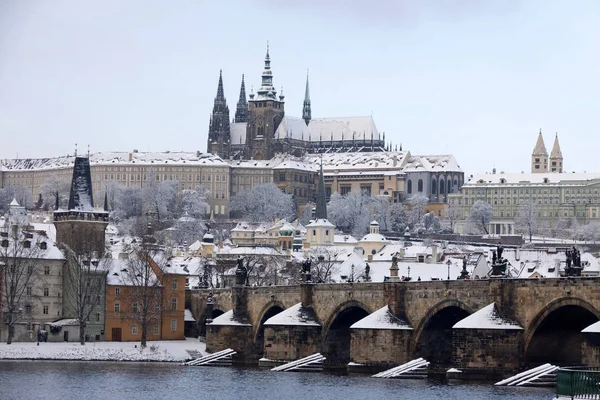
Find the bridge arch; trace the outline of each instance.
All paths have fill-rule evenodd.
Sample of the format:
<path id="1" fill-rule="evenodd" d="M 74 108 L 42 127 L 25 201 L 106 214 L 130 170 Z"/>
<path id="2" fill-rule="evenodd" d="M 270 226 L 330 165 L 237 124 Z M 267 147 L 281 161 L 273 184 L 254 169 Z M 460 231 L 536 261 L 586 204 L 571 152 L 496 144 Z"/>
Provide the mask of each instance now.
<path id="1" fill-rule="evenodd" d="M 473 310 L 465 304 L 455 299 L 447 299 L 431 307 L 418 323 L 414 330 L 410 353 L 413 358 L 422 357 L 429 361 L 433 367 L 450 365 L 452 356 L 452 328 L 454 324 L 472 314 Z"/>
<path id="2" fill-rule="evenodd" d="M 224 311 L 219 307 L 215 306 L 212 310 L 209 316 L 206 309 L 204 312 L 200 317 L 197 322 L 198 332 L 200 336 L 205 336 L 206 334 L 206 323 L 207 319 L 214 319 L 223 314 L 224 314 Z"/>
<path id="3" fill-rule="evenodd" d="M 270 318 L 285 310 L 286 308 L 284 304 L 280 302 L 275 300 L 271 300 L 261 310 L 253 328 L 254 332 L 253 333 L 254 342 L 259 356 L 262 357 L 264 352 L 264 323 Z"/>
<path id="4" fill-rule="evenodd" d="M 533 319 L 529 325 L 524 336 L 524 360 L 526 365 L 536 365 L 547 362 L 563 365 L 581 364 L 582 360 L 581 347 L 583 340 L 582 329 L 600 320 L 600 312 L 588 302 L 582 299 L 574 297 L 563 297 L 555 300 L 545 306 Z"/>
<path id="5" fill-rule="evenodd" d="M 350 327 L 351 325 L 367 316 L 372 312 L 369 307 L 361 302 L 354 300 L 349 300 L 339 305 L 332 313 L 323 325 L 322 338 L 322 353 L 327 359 L 328 363 L 336 365 L 346 365 L 350 360 L 350 352 L 351 342 Z"/>

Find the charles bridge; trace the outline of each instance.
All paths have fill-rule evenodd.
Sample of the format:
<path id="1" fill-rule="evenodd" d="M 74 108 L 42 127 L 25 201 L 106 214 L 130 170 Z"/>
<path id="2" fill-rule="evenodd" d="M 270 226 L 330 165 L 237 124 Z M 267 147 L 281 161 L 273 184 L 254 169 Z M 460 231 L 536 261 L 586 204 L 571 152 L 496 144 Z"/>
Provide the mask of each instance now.
<path id="1" fill-rule="evenodd" d="M 560 365 L 600 365 L 600 342 L 595 334 L 582 334 L 581 330 L 600 320 L 600 278 L 577 278 L 556 279 L 500 279 L 415 282 L 320 284 L 305 283 L 294 286 L 251 287 L 240 285 L 224 289 L 188 291 L 187 303 L 206 336 L 207 349 L 210 353 L 230 347 L 238 352 L 233 362 L 256 365 L 261 358 L 282 362 L 294 360 L 319 352 L 326 356 L 330 367 L 341 367 L 357 371 L 372 372 L 399 365 L 421 356 L 431 362 L 430 370 L 442 372 L 451 367 L 459 368 L 470 377 L 496 377 L 548 362 Z M 502 328 L 476 324 L 465 329 L 453 328 L 454 324 L 493 303 L 500 320 L 510 322 L 513 326 Z M 350 326 L 383 308 L 395 324 Z M 294 307 L 301 308 L 304 320 L 264 324 L 272 317 Z"/>

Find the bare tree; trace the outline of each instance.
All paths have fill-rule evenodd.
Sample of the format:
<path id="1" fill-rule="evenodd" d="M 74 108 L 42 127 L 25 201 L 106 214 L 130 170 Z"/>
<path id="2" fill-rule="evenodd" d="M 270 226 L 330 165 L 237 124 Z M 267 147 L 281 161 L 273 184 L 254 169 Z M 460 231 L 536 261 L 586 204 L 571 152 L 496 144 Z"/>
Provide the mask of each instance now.
<path id="1" fill-rule="evenodd" d="M 38 236 L 23 229 L 17 225 L 13 225 L 9 229 L 4 229 L 0 234 L 0 264 L 1 274 L 0 278 L 2 285 L 2 305 L 4 310 L 5 322 L 8 328 L 7 344 L 11 344 L 15 331 L 15 324 L 22 319 L 25 296 L 28 288 L 36 281 L 42 280 L 38 263 L 44 256 L 46 245 L 41 243 Z"/>
<path id="2" fill-rule="evenodd" d="M 330 283 L 334 282 L 334 276 L 339 273 L 339 266 L 336 262 L 336 255 L 333 249 L 319 246 L 311 249 L 309 252 L 309 257 L 312 261 L 311 266 L 312 282 L 323 283 Z"/>
<path id="3" fill-rule="evenodd" d="M 232 198 L 230 204 L 231 211 L 239 213 L 244 218 L 251 221 L 262 222 L 270 222 L 278 218 L 292 220 L 295 216 L 295 206 L 291 194 L 287 194 L 283 192 L 273 183 L 265 183 L 254 186 L 252 189 L 240 193 Z"/>
<path id="4" fill-rule="evenodd" d="M 532 236 L 537 230 L 537 218 L 536 213 L 537 213 L 535 204 L 532 200 L 519 207 L 518 213 L 518 217 L 516 221 L 516 227 L 521 231 L 528 234 L 530 243 L 532 242 Z"/>
<path id="5" fill-rule="evenodd" d="M 458 206 L 454 204 L 450 204 L 447 206 L 446 213 L 446 217 L 445 219 L 448 224 L 448 228 L 452 230 L 452 232 L 454 232 L 455 226 L 457 221 L 462 217 L 461 214 L 461 208 Z"/>
<path id="6" fill-rule="evenodd" d="M 123 313 L 123 318 L 136 322 L 141 327 L 141 347 L 144 348 L 147 344 L 147 337 L 149 328 L 159 322 L 161 313 L 164 309 L 163 296 L 163 286 L 157 273 L 157 268 L 162 270 L 164 262 L 164 258 L 160 257 L 154 257 L 158 260 L 158 264 L 152 257 L 156 255 L 145 247 L 138 247 L 130 256 L 126 264 L 126 269 L 121 278 L 121 283 L 124 288 L 124 297 L 127 301 L 127 306 Z"/>
<path id="7" fill-rule="evenodd" d="M 98 308 L 103 304 L 107 274 L 112 260 L 107 258 L 98 259 L 77 255 L 67 246 L 63 244 L 63 253 L 65 254 L 66 262 L 63 275 L 63 295 L 66 308 L 63 314 L 75 316 L 79 323 L 79 337 L 81 346 L 85 344 L 85 333 L 86 323 L 93 312 L 98 312 Z"/>
<path id="8" fill-rule="evenodd" d="M 469 215 L 467 219 L 467 224 L 471 224 L 473 228 L 486 233 L 489 234 L 487 226 L 491 219 L 492 215 L 492 208 L 490 204 L 482 200 L 477 200 L 474 204 Z"/>

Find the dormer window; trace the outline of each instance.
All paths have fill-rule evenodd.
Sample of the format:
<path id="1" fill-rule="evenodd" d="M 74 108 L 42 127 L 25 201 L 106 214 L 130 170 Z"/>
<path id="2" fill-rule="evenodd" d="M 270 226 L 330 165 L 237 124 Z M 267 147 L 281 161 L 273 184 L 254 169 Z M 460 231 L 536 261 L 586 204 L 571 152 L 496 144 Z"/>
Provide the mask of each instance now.
<path id="1" fill-rule="evenodd" d="M 10 242 L 6 239 L 3 239 L 1 243 L 1 246 L 5 248 L 7 248 L 9 243 Z"/>
<path id="2" fill-rule="evenodd" d="M 28 240 L 27 240 L 23 242 L 23 247 L 26 248 L 31 248 L 31 242 Z"/>
<path id="3" fill-rule="evenodd" d="M 47 249 L 47 243 L 45 242 L 41 242 L 39 245 L 40 249 L 45 250 Z"/>

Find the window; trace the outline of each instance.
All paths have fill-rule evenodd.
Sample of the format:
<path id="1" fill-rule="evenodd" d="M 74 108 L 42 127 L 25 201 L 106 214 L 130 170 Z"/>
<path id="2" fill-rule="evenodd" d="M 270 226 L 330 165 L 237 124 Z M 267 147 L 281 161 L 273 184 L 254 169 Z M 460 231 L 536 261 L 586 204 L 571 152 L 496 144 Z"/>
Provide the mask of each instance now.
<path id="1" fill-rule="evenodd" d="M 154 312 L 156 313 L 160 312 L 160 305 L 159 303 L 155 303 L 154 306 Z"/>
<path id="2" fill-rule="evenodd" d="M 118 296 L 119 296 L 121 291 L 120 288 L 121 287 L 116 287 L 115 290 L 115 295 Z"/>
<path id="3" fill-rule="evenodd" d="M 351 186 L 341 186 L 340 189 L 340 194 L 343 196 L 351 192 Z"/>
<path id="4" fill-rule="evenodd" d="M 132 335 L 137 335 L 138 333 L 138 329 L 137 324 L 133 324 L 132 327 Z"/>
<path id="5" fill-rule="evenodd" d="M 407 193 L 410 194 L 412 193 L 412 182 L 409 178 L 407 185 Z"/>
<path id="6" fill-rule="evenodd" d="M 329 234 L 329 230 L 325 230 L 325 235 L 328 236 Z"/>
<path id="7" fill-rule="evenodd" d="M 43 307 L 43 313 L 44 315 L 48 315 L 49 313 L 49 306 L 45 305 Z"/>
<path id="8" fill-rule="evenodd" d="M 174 311 L 178 310 L 177 309 L 177 300 L 176 298 L 172 298 L 171 306 L 171 310 Z"/>
<path id="9" fill-rule="evenodd" d="M 100 314 L 98 311 L 96 314 L 96 321 L 99 322 L 100 322 Z"/>
<path id="10" fill-rule="evenodd" d="M 158 324 L 154 324 L 153 327 L 153 333 L 154 335 L 158 335 L 159 333 L 159 326 Z"/>
<path id="11" fill-rule="evenodd" d="M 43 289 L 43 295 L 45 296 L 49 296 L 49 288 L 45 287 Z"/>
<path id="12" fill-rule="evenodd" d="M 26 305 L 25 308 L 25 313 L 27 314 L 31 314 L 31 309 L 32 311 L 31 305 Z"/>
<path id="13" fill-rule="evenodd" d="M 313 230 L 313 236 L 316 236 L 316 230 Z"/>
<path id="14" fill-rule="evenodd" d="M 8 241 L 7 239 L 3 239 L 2 242 L 1 246 L 5 248 L 9 247 L 8 246 Z"/>
<path id="15" fill-rule="evenodd" d="M 133 303 L 133 311 L 134 313 L 138 313 L 138 303 L 136 302 L 137 303 Z"/>
<path id="16" fill-rule="evenodd" d="M 45 266 L 44 269 L 44 275 L 50 275 L 50 268 L 49 266 Z"/>
<path id="17" fill-rule="evenodd" d="M 175 319 L 171 319 L 171 331 L 176 331 L 177 329 L 177 320 Z"/>
<path id="18" fill-rule="evenodd" d="M 423 180 L 421 179 L 419 179 L 417 184 L 418 188 L 417 187 L 418 192 L 423 192 Z"/>
<path id="19" fill-rule="evenodd" d="M 172 281 L 172 289 L 175 290 L 178 288 L 178 281 L 175 277 Z"/>
<path id="20" fill-rule="evenodd" d="M 26 287 L 26 294 L 27 296 L 31 296 L 32 294 L 32 287 Z"/>
<path id="21" fill-rule="evenodd" d="M 120 311 L 120 304 L 119 302 L 115 302 L 114 305 L 114 311 L 115 313 L 119 313 Z"/>

